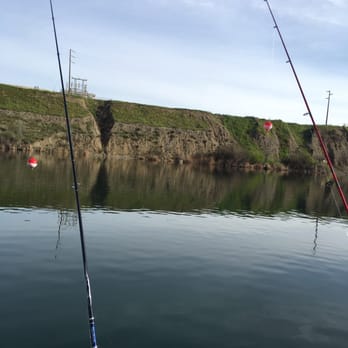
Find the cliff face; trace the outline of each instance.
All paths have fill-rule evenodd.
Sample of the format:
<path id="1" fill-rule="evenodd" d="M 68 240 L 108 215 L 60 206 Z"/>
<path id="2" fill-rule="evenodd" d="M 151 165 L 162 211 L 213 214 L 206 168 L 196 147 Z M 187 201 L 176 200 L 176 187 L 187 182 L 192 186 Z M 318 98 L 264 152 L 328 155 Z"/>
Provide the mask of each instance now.
<path id="1" fill-rule="evenodd" d="M 70 96 L 68 100 L 75 152 L 87 156 L 100 156 L 112 158 L 133 158 L 160 161 L 191 162 L 198 164 L 205 164 L 221 170 L 228 170 L 236 166 L 250 168 L 310 170 L 323 166 L 324 157 L 317 138 L 314 134 L 311 126 L 285 123 L 279 120 L 273 121 L 273 129 L 268 132 L 263 129 L 264 120 L 253 117 L 242 117 L 218 115 L 195 110 L 174 109 L 114 101 L 101 101 Z M 0 150 L 5 151 L 21 151 L 54 153 L 60 156 L 68 156 L 68 148 L 64 113 L 61 97 L 58 93 L 0 85 Z M 345 127 L 320 127 L 331 158 L 335 166 L 343 168 L 348 167 L 348 132 Z"/>
<path id="2" fill-rule="evenodd" d="M 335 128 L 337 129 L 325 130 L 322 133 L 324 141 L 327 145 L 328 152 L 330 157 L 334 164 L 338 167 L 348 167 L 348 130 L 345 128 Z M 322 156 L 321 153 L 319 156 L 318 145 L 317 147 L 318 141 L 317 137 L 314 137 L 312 144 L 315 143 L 315 153 L 317 157 Z"/>
<path id="3" fill-rule="evenodd" d="M 67 156 L 69 152 L 66 129 L 66 123 L 65 118 L 56 116 L 38 114 L 30 112 L 20 112 L 0 109 L 1 128 L 4 130 L 0 136 L 0 148 L 4 151 L 14 151 L 37 152 L 54 153 L 61 156 Z M 81 154 L 98 153 L 102 152 L 102 147 L 100 139 L 100 133 L 92 114 L 78 119 L 73 118 L 71 121 L 71 127 L 73 131 L 73 136 L 74 150 Z"/>
<path id="4" fill-rule="evenodd" d="M 117 122 L 117 116 L 112 128 L 108 131 L 108 135 L 101 137 L 109 140 L 103 144 L 106 155 L 110 157 L 127 157 L 153 160 L 176 161 L 192 161 L 198 156 L 204 154 L 213 154 L 220 148 L 224 146 L 238 146 L 238 145 L 221 123 L 218 118 L 208 114 L 202 113 L 195 117 L 207 124 L 206 129 L 181 129 L 170 127 L 157 127 L 146 125 Z"/>

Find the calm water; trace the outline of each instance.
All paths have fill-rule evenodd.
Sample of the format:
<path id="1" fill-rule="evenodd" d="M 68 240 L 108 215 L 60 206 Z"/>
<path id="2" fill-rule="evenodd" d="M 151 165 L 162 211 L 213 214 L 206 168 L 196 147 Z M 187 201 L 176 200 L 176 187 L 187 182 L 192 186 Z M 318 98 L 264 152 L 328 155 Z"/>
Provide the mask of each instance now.
<path id="1" fill-rule="evenodd" d="M 99 347 L 319 347 L 346 347 L 348 336 L 348 224 L 338 198 L 325 188 L 325 178 L 318 178 L 239 173 L 219 175 L 183 166 L 163 166 L 130 161 L 116 162 L 78 161 L 81 196 Z M 2 156 L 0 170 L 0 269 L 1 347 L 67 347 L 76 348 L 89 346 L 85 290 L 83 279 L 79 236 L 74 207 L 70 163 L 66 161 L 42 156 L 38 169 L 27 169 L 23 158 Z"/>

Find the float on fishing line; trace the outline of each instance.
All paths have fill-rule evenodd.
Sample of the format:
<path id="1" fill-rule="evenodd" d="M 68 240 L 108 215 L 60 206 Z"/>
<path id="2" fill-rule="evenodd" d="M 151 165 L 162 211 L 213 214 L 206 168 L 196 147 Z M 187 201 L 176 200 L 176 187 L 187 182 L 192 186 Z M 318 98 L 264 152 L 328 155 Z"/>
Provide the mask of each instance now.
<path id="1" fill-rule="evenodd" d="M 271 121 L 265 121 L 263 126 L 266 132 L 269 132 L 273 127 L 273 125 Z"/>
<path id="2" fill-rule="evenodd" d="M 29 159 L 27 161 L 27 165 L 31 168 L 33 169 L 37 167 L 38 166 L 38 162 L 36 158 L 34 157 L 29 157 Z"/>

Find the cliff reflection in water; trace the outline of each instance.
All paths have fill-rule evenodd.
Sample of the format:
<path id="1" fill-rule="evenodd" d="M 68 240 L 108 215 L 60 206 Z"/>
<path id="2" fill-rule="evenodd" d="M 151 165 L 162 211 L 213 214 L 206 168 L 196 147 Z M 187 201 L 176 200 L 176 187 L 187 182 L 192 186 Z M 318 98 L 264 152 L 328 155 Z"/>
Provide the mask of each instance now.
<path id="1" fill-rule="evenodd" d="M 207 210 L 242 212 L 242 211 L 261 214 L 266 214 L 291 211 L 324 216 L 339 216 L 336 202 L 343 211 L 340 200 L 336 193 L 335 187 L 332 188 L 333 193 L 325 188 L 326 177 L 284 176 L 274 173 L 255 173 L 237 172 L 230 174 L 215 174 L 205 170 L 196 169 L 186 165 L 179 166 L 168 164 L 151 163 L 140 161 L 83 159 L 76 162 L 78 175 L 81 201 L 84 208 L 126 209 L 147 209 L 157 211 L 189 212 Z M 75 205 L 72 186 L 71 163 L 67 160 L 57 160 L 49 157 L 39 157 L 39 166 L 33 170 L 27 169 L 24 158 L 19 156 L 3 157 L 0 175 L 0 207 L 45 207 L 73 209 Z M 347 185 L 343 184 L 343 189 L 347 193 Z"/>

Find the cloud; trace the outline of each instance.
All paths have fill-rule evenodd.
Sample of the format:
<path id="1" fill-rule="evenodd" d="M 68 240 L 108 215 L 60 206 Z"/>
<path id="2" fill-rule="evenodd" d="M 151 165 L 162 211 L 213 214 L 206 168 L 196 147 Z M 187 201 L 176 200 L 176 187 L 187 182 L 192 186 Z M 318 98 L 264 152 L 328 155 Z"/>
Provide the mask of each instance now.
<path id="1" fill-rule="evenodd" d="M 334 6 L 341 9 L 344 8 L 348 8 L 348 4 L 347 0 L 328 0 L 329 3 Z"/>
<path id="2" fill-rule="evenodd" d="M 199 7 L 209 9 L 215 8 L 216 3 L 214 1 L 206 0 L 182 0 L 182 2 L 186 5 L 190 6 L 191 7 Z"/>
<path id="3" fill-rule="evenodd" d="M 309 123 L 303 116 L 305 109 L 289 66 L 285 64 L 286 58 L 263 0 L 158 0 L 98 1 L 86 0 L 82 6 L 80 1 L 69 3 L 63 0 L 56 3 L 55 13 L 63 68 L 67 73 L 67 53 L 69 48 L 76 50 L 77 59 L 72 74 L 88 79 L 90 91 L 100 97 L 146 103 L 199 109 L 228 114 L 264 116 L 268 118 L 279 118 L 292 122 Z M 347 12 L 348 1 L 336 0 L 269 0 L 282 29 L 291 55 L 316 116 L 325 113 L 325 91 L 330 88 L 334 94 L 332 101 L 332 121 L 343 124 L 348 97 L 345 92 L 347 75 L 345 67 L 347 59 L 346 42 L 346 28 L 341 23 Z M 8 3 L 4 21 L 0 21 L 0 37 L 7 55 L 2 58 L 1 77 L 9 83 L 34 85 L 49 88 L 59 82 L 57 72 L 55 51 L 48 7 L 46 8 L 47 20 L 23 20 L 23 13 L 12 3 Z M 39 0 L 33 0 L 34 5 L 43 10 Z M 65 8 L 70 6 L 72 10 L 65 14 Z M 16 22 L 18 26 L 8 25 Z M 80 8 L 78 17 L 75 13 Z"/>
<path id="4" fill-rule="evenodd" d="M 286 1 L 274 0 L 276 1 L 270 1 L 271 5 L 278 14 L 283 17 L 286 17 L 296 22 L 300 21 L 308 25 L 311 23 L 315 23 L 319 25 L 325 24 L 329 24 L 341 27 L 348 27 L 346 12 L 348 8 L 348 2 L 345 0 L 310 0 L 304 1 L 300 0 Z"/>
<path id="5" fill-rule="evenodd" d="M 177 0 L 174 2 L 171 0 L 148 0 L 151 5 L 154 6 L 173 6 L 178 7 L 183 6 L 192 8 L 196 8 L 211 9 L 216 7 L 217 5 L 217 1 L 211 0 Z"/>

